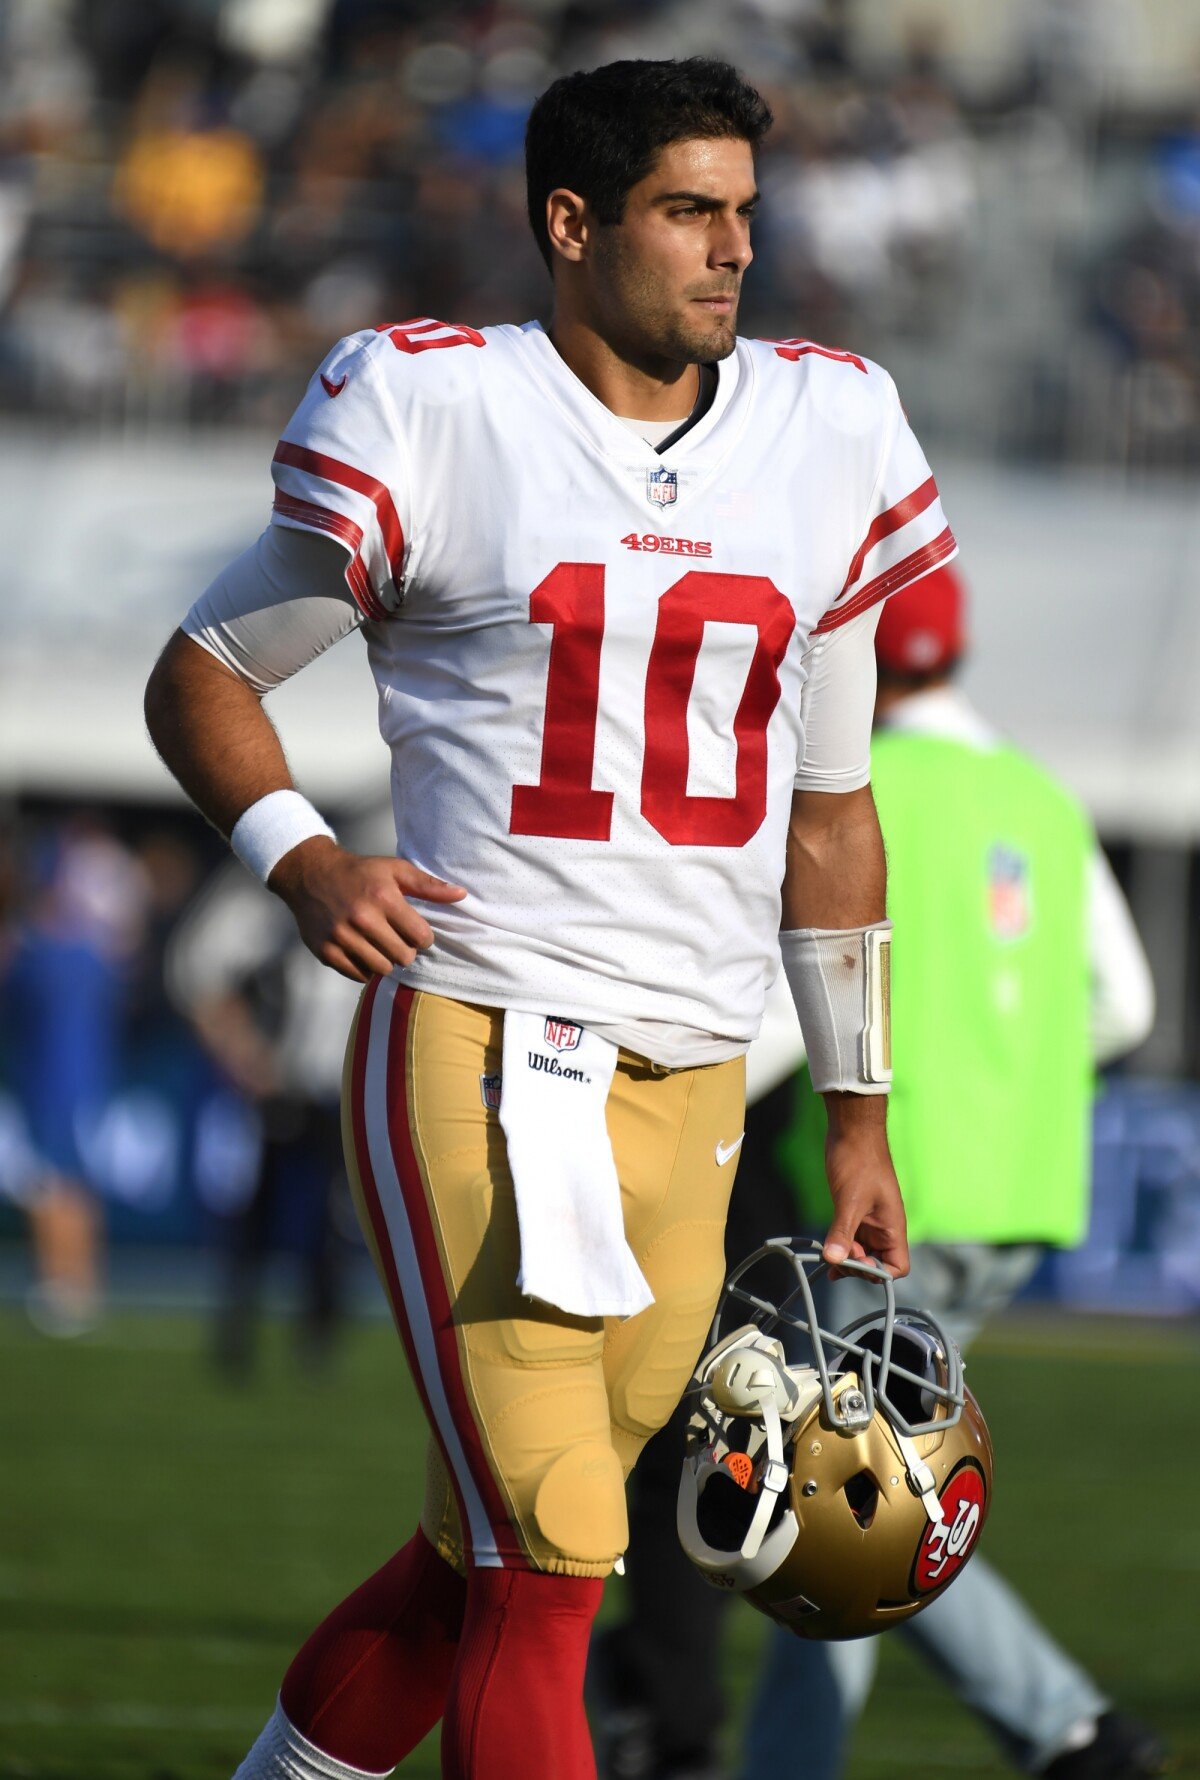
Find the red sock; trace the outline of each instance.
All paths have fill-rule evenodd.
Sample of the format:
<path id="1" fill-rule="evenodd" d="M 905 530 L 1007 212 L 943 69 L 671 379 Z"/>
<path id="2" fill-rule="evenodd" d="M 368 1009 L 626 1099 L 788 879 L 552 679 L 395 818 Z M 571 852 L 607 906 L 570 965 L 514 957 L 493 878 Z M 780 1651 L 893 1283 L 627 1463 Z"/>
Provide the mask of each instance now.
<path id="1" fill-rule="evenodd" d="M 603 1592 L 603 1581 L 519 1570 L 473 1569 L 470 1576 L 460 1651 L 446 1704 L 442 1736 L 442 1780 L 530 1780 L 530 1776 L 553 1776 L 553 1780 L 595 1780 L 596 1769 L 583 1703 L 583 1681 L 591 1625 Z"/>
<path id="2" fill-rule="evenodd" d="M 376 1773 L 390 1770 L 414 1748 L 442 1716 L 462 1628 L 467 1585 L 418 1531 L 409 1543 L 335 1609 L 310 1636 L 286 1672 L 280 1699 L 288 1719 L 308 1741 L 343 1764 Z"/>

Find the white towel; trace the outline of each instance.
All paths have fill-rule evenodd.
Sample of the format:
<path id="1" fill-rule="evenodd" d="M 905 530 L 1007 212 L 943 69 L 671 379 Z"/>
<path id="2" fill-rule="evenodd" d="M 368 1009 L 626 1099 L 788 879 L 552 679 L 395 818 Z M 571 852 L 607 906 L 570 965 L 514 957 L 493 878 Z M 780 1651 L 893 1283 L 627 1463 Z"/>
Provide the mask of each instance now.
<path id="1" fill-rule="evenodd" d="M 500 1115 L 515 1189 L 521 1252 L 518 1286 L 525 1293 L 574 1315 L 628 1317 L 651 1305 L 654 1297 L 625 1237 L 619 1183 L 605 1120 L 605 1106 L 617 1059 L 617 1045 L 567 1020 L 511 1010 L 505 1011 Z"/>

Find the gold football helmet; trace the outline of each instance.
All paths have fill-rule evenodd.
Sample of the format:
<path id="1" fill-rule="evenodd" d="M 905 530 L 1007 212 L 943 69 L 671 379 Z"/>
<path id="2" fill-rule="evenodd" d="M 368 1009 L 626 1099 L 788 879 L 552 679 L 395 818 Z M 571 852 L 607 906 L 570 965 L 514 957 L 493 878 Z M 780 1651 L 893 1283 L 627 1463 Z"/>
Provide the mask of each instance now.
<path id="1" fill-rule="evenodd" d="M 735 1267 L 725 1284 L 706 1352 L 688 1390 L 692 1405 L 677 1507 L 678 1534 L 689 1557 L 713 1586 L 743 1594 L 756 1608 L 805 1638 L 846 1639 L 881 1631 L 921 1610 L 949 1584 L 975 1547 L 990 1505 L 993 1469 L 991 1444 L 981 1411 L 963 1382 L 962 1357 L 932 1314 L 896 1306 L 894 1282 L 875 1262 L 843 1261 L 832 1281 L 819 1244 L 775 1238 Z M 834 1303 L 843 1276 L 879 1287 L 879 1308 L 833 1332 L 820 1326 L 811 1286 L 824 1278 Z M 785 1267 L 783 1290 L 771 1298 L 745 1281 Z M 750 1320 L 724 1334 L 737 1308 L 750 1311 Z"/>

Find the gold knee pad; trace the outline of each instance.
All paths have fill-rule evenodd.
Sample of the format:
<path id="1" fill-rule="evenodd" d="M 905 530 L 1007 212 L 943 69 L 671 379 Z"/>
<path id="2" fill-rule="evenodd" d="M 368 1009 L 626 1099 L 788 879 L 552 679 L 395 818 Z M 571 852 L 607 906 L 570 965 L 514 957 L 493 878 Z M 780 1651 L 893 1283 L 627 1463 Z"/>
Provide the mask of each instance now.
<path id="1" fill-rule="evenodd" d="M 606 1574 L 628 1541 L 622 1466 L 611 1448 L 608 1400 L 598 1362 L 589 1367 L 535 1369 L 506 1366 L 503 1381 L 492 1376 L 485 1393 L 488 1402 L 487 1435 L 497 1469 L 504 1478 L 510 1502 L 530 1559 L 538 1568 L 570 1574 Z"/>
<path id="2" fill-rule="evenodd" d="M 573 1392 L 561 1386 L 550 1390 L 535 1390 L 516 1400 L 492 1432 L 494 1449 L 505 1476 L 531 1562 L 540 1569 L 567 1574 L 606 1575 L 628 1543 L 623 1467 L 604 1426 L 591 1438 L 579 1438 L 563 1448 L 563 1442 L 596 1419 L 599 1403 L 583 1411 L 571 1401 Z M 431 1441 L 427 1457 L 426 1491 L 420 1526 L 432 1545 L 461 1574 L 466 1572 L 459 1514 L 450 1481 L 436 1445 Z"/>
<path id="3" fill-rule="evenodd" d="M 539 1536 L 564 1565 L 580 1564 L 610 1568 L 629 1541 L 622 1465 L 608 1440 L 583 1443 L 561 1454 L 544 1474 L 535 1496 L 532 1510 Z"/>

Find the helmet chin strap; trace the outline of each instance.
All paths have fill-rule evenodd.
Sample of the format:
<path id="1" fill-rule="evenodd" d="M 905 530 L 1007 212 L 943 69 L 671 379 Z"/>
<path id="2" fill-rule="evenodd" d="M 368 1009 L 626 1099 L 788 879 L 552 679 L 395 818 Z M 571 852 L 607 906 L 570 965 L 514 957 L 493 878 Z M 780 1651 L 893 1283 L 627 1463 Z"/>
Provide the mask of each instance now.
<path id="1" fill-rule="evenodd" d="M 765 1428 L 768 1459 L 760 1481 L 759 1498 L 740 1550 L 741 1557 L 748 1562 L 757 1556 L 767 1531 L 777 1498 L 782 1495 L 789 1482 L 789 1470 L 784 1460 L 781 1421 L 776 1392 L 774 1388 L 757 1394 L 757 1408 Z"/>
<path id="2" fill-rule="evenodd" d="M 909 1489 L 920 1498 L 930 1521 L 936 1524 L 944 1521 L 944 1513 L 936 1491 L 936 1482 L 931 1468 L 922 1461 L 911 1438 L 894 1430 L 906 1467 Z"/>

